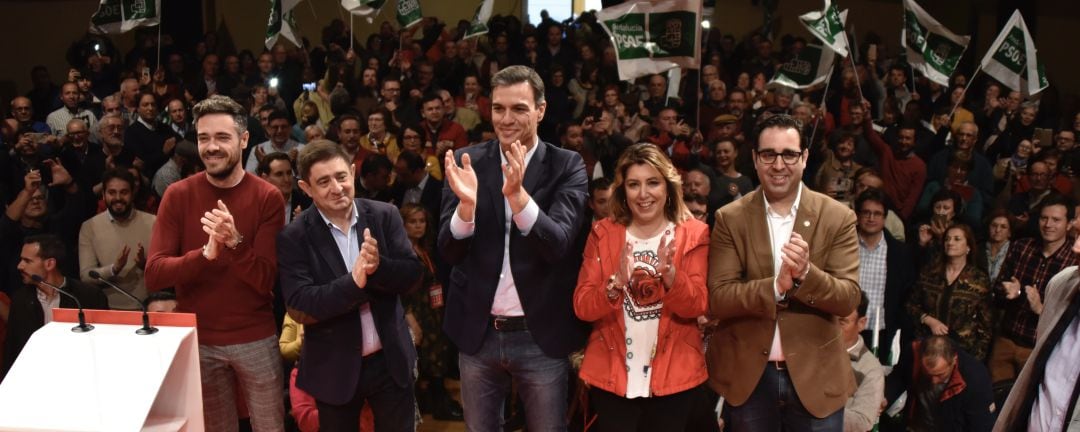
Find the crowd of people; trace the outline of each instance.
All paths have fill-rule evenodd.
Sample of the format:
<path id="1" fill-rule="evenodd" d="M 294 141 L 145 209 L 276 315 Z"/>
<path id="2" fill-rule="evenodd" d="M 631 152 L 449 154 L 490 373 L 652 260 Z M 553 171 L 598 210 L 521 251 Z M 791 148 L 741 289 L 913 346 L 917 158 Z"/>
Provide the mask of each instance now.
<path id="1" fill-rule="evenodd" d="M 451 27 L 434 17 L 401 31 L 387 21 L 365 41 L 356 41 L 339 19 L 298 48 L 282 42 L 263 52 L 237 51 L 212 32 L 189 48 L 142 32 L 130 53 L 120 53 L 107 38 L 87 34 L 65 56 L 71 67 L 58 86 L 43 66 L 32 70 L 33 89 L 9 102 L 0 134 L 0 193 L 7 207 L 0 221 L 0 375 L 8 370 L 33 332 L 52 319 L 51 308 L 74 306 L 53 287 L 69 290 L 89 308 L 136 310 L 142 305 L 94 280 L 97 274 L 159 310 L 197 314 L 206 429 L 235 430 L 242 422 L 255 430 L 414 430 L 422 412 L 484 432 L 525 425 L 531 430 L 848 430 L 982 431 L 1055 430 L 1076 419 L 1077 275 L 1080 223 L 1077 193 L 1079 115 L 1059 111 L 1053 94 L 1031 99 L 988 78 L 955 73 L 947 87 L 913 74 L 897 47 L 867 33 L 860 61 L 838 60 L 830 85 L 795 91 L 767 83 L 808 41 L 796 36 L 734 35 L 705 31 L 699 70 L 683 70 L 674 90 L 667 72 L 619 82 L 615 49 L 591 12 L 570 21 L 530 24 L 497 15 L 482 38 L 464 39 L 468 21 Z M 450 379 L 461 379 L 460 402 L 446 388 Z"/>

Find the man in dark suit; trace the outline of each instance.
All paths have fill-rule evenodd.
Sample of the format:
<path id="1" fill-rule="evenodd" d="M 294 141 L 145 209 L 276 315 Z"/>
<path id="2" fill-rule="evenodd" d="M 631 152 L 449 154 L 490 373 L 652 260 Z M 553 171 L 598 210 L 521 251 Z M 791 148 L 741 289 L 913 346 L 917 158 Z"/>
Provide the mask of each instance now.
<path id="1" fill-rule="evenodd" d="M 565 431 L 565 421 L 568 365 L 567 354 L 583 346 L 588 328 L 574 316 L 571 300 L 576 283 L 576 268 L 571 268 L 573 243 L 583 217 L 587 183 L 583 162 L 579 154 L 539 140 L 535 131 L 545 112 L 544 85 L 537 73 L 525 66 L 509 66 L 492 77 L 492 112 L 497 139 L 445 154 L 446 184 L 444 188 L 438 248 L 452 268 L 448 288 L 444 329 L 458 348 L 466 426 L 470 431 L 487 432 L 501 430 L 503 402 L 513 379 L 524 402 L 528 430 Z"/>
<path id="2" fill-rule="evenodd" d="M 130 150 L 136 157 L 135 164 L 146 177 L 153 178 L 158 169 L 166 163 L 171 156 L 178 140 L 173 136 L 170 130 L 157 122 L 158 109 L 155 96 L 148 92 L 142 92 L 138 97 L 138 112 L 137 119 L 125 130 L 124 141 L 125 148 Z"/>
<path id="3" fill-rule="evenodd" d="M 726 397 L 729 425 L 735 431 L 779 430 L 802 431 L 817 430 L 842 431 L 844 405 L 855 389 L 854 375 L 839 332 L 838 317 L 849 316 L 859 302 L 859 255 L 855 213 L 835 200 L 807 188 L 800 182 L 808 156 L 807 142 L 800 137 L 798 121 L 783 113 L 762 121 L 753 158 L 762 187 L 718 210 L 712 235 L 708 284 L 710 295 L 709 318 L 720 320 L 709 346 L 724 348 L 708 351 L 709 382 L 713 389 Z"/>
<path id="4" fill-rule="evenodd" d="M 399 207 L 407 203 L 417 203 L 424 207 L 432 217 L 439 215 L 443 182 L 432 177 L 427 173 L 425 157 L 416 153 L 406 150 L 399 155 L 394 165 L 394 169 L 397 177 L 394 185 L 391 189 L 392 202 Z"/>
<path id="5" fill-rule="evenodd" d="M 47 284 L 59 287 L 78 298 L 84 309 L 108 309 L 107 299 L 100 289 L 84 284 L 76 278 L 67 278 L 60 272 L 60 262 L 66 259 L 66 247 L 57 236 L 48 233 L 27 237 L 23 244 L 18 270 L 21 274 L 24 285 L 14 292 L 10 306 L 7 334 L 4 349 L 3 366 L 0 370 L 0 379 L 6 374 L 33 333 L 47 323 L 52 321 L 52 308 L 77 308 L 74 300 L 61 294 Z M 35 283 L 32 278 L 35 275 L 41 276 L 45 283 Z"/>
<path id="6" fill-rule="evenodd" d="M 357 431 L 361 409 L 365 401 L 371 406 L 381 431 L 413 431 L 415 405 L 412 370 L 417 356 L 405 319 L 399 296 L 414 288 L 421 274 L 421 263 L 413 251 L 396 208 L 388 204 L 354 197 L 353 169 L 336 143 L 316 141 L 299 152 L 300 187 L 313 198 L 314 206 L 306 210 L 278 235 L 277 250 L 280 282 L 290 314 L 305 326 L 305 336 L 296 385 L 316 398 L 321 431 Z"/>

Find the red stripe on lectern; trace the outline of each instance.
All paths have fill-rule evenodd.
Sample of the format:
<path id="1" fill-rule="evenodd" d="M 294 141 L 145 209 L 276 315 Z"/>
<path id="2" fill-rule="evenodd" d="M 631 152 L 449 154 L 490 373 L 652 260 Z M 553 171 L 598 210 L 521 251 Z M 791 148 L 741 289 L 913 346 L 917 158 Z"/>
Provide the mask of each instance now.
<path id="1" fill-rule="evenodd" d="M 142 325 L 142 313 L 134 311 L 120 311 L 84 309 L 86 321 L 91 324 L 109 324 Z M 196 314 L 184 313 L 159 313 L 149 312 L 151 326 L 165 326 L 196 327 Z M 78 309 L 53 308 L 53 321 L 78 323 Z"/>

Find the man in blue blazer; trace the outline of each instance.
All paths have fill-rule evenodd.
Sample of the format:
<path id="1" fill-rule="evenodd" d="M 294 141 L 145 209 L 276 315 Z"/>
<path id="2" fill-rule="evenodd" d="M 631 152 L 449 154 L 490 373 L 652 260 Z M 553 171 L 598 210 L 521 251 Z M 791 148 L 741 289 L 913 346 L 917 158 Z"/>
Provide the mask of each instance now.
<path id="1" fill-rule="evenodd" d="M 290 314 L 306 327 L 296 385 L 316 398 L 321 431 L 357 431 L 361 408 L 366 400 L 371 406 L 381 430 L 414 431 L 414 396 L 412 371 L 416 360 L 416 352 L 405 321 L 400 296 L 417 286 L 422 267 L 405 233 L 398 210 L 390 204 L 355 197 L 353 170 L 339 146 L 329 141 L 314 141 L 299 152 L 300 187 L 313 199 L 314 206 L 306 210 L 278 235 L 279 278 Z"/>
<path id="2" fill-rule="evenodd" d="M 568 354 L 584 345 L 588 328 L 574 316 L 571 300 L 579 269 L 572 267 L 574 239 L 581 225 L 587 193 L 587 179 L 581 155 L 538 140 L 536 129 L 545 112 L 544 84 L 534 70 L 524 66 L 510 66 L 492 77 L 492 117 L 497 139 L 445 154 L 445 179 L 438 246 L 443 258 L 453 267 L 447 293 L 444 329 L 458 347 L 466 428 L 473 432 L 501 431 L 503 401 L 513 379 L 524 402 L 528 430 L 565 431 Z"/>

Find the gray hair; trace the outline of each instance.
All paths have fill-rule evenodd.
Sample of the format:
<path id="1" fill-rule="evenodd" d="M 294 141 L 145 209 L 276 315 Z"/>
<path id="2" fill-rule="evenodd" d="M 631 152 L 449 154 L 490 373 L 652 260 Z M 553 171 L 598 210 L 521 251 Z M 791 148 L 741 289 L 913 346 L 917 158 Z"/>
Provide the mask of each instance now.
<path id="1" fill-rule="evenodd" d="M 235 124 L 238 135 L 241 135 L 247 131 L 247 113 L 243 107 L 233 99 L 226 96 L 214 95 L 198 103 L 192 108 L 193 122 L 197 126 L 199 119 L 204 116 L 214 114 L 227 114 L 231 116 Z"/>
<path id="2" fill-rule="evenodd" d="M 521 65 L 516 65 L 504 68 L 491 77 L 491 87 L 493 91 L 498 87 L 503 87 L 515 85 L 524 82 L 528 83 L 534 94 L 534 99 L 535 105 L 539 106 L 545 102 L 544 94 L 545 90 L 544 82 L 534 69 Z"/>

